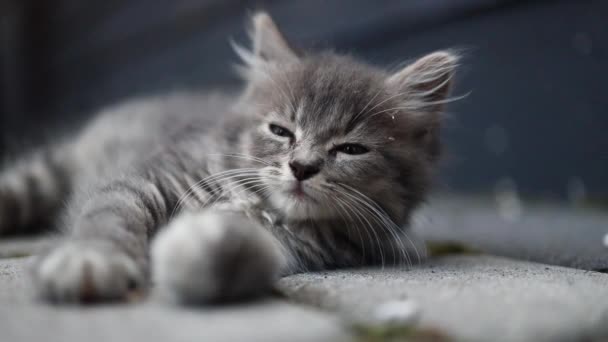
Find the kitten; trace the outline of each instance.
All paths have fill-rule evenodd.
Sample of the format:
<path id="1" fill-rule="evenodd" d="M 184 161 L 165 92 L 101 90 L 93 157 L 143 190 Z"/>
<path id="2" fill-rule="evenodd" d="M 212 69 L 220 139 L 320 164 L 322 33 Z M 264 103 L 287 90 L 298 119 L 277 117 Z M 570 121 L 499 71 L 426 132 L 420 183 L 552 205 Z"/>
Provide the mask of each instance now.
<path id="1" fill-rule="evenodd" d="M 369 265 L 398 265 L 420 260 L 414 244 L 405 233 L 412 210 L 424 199 L 439 150 L 440 113 L 446 103 L 458 57 L 449 52 L 434 52 L 393 74 L 332 52 L 300 53 L 292 50 L 267 13 L 258 13 L 252 17 L 252 51 L 234 45 L 244 64 L 240 69 L 246 84 L 240 96 L 183 94 L 134 101 L 102 112 L 86 128 L 70 139 L 25 158 L 0 175 L 0 232 L 23 231 L 45 218 L 63 217 L 59 224 L 67 229 L 64 243 L 40 258 L 33 271 L 35 284 L 44 299 L 69 302 L 123 299 L 131 289 L 148 285 L 150 277 L 157 288 L 178 300 L 190 303 L 230 300 L 257 295 L 268 290 L 279 276 L 298 272 Z"/>

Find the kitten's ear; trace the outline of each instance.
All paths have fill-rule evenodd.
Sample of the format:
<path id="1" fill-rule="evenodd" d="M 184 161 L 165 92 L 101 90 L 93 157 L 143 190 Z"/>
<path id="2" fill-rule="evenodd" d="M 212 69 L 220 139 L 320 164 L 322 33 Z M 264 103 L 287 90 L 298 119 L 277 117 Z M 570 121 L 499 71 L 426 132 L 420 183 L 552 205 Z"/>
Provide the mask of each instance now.
<path id="1" fill-rule="evenodd" d="M 396 92 L 401 93 L 405 102 L 404 106 L 409 107 L 414 111 L 423 114 L 437 114 L 442 111 L 445 103 L 449 101 L 448 95 L 452 84 L 452 79 L 459 60 L 458 55 L 445 51 L 438 51 L 425 56 L 419 59 L 412 64 L 389 76 L 386 81 L 388 86 L 396 90 Z"/>
<path id="2" fill-rule="evenodd" d="M 267 62 L 291 62 L 299 60 L 296 53 L 290 48 L 286 40 L 279 30 L 277 26 L 266 12 L 258 12 L 252 16 L 252 30 L 250 33 L 253 45 L 253 53 L 255 57 Z"/>
<path id="3" fill-rule="evenodd" d="M 440 153 L 440 139 L 439 130 L 441 123 L 441 113 L 446 103 L 455 99 L 448 97 L 454 73 L 460 57 L 450 52 L 440 51 L 425 56 L 387 78 L 387 84 L 402 100 L 402 107 L 414 115 L 407 121 L 413 138 L 426 152 L 431 161 L 437 160 Z"/>

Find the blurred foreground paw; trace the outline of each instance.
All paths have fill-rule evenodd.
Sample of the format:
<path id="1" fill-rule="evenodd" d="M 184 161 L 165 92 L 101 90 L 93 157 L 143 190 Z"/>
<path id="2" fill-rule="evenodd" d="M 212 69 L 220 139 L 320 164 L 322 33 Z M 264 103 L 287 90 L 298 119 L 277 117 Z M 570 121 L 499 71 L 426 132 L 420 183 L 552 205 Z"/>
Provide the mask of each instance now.
<path id="1" fill-rule="evenodd" d="M 160 232 L 153 243 L 151 252 L 152 262 L 152 274 L 154 282 L 161 294 L 181 303 L 192 304 L 199 304 L 224 301 L 231 301 L 258 296 L 270 290 L 278 276 L 283 262 L 279 249 L 270 233 L 252 222 L 244 216 L 234 212 L 207 209 L 200 213 L 187 213 L 176 219 L 164 230 Z"/>
<path id="2" fill-rule="evenodd" d="M 34 266 L 33 275 L 37 292 L 44 299 L 54 302 L 81 303 L 103 301 L 122 300 L 126 299 L 129 292 L 139 287 L 143 282 L 143 272 L 134 260 L 119 250 L 110 243 L 105 241 L 73 241 L 60 246 L 39 260 Z"/>

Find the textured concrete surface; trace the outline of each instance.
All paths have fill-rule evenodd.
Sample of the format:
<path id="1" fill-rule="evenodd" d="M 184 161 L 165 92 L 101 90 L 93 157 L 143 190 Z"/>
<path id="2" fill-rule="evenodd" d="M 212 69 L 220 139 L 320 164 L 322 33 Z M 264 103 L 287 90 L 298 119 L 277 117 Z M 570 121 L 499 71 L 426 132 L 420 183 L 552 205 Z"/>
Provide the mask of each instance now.
<path id="1" fill-rule="evenodd" d="M 608 270 L 608 250 L 601 242 L 608 229 L 608 213 L 599 210 L 578 208 L 556 204 L 529 204 L 512 198 L 505 203 L 489 198 L 439 197 L 417 215 L 415 231 L 433 241 L 453 241 L 490 253 L 552 264 L 578 267 L 582 269 L 569 268 L 483 255 L 451 255 L 431 260 L 410 270 L 401 269 L 349 270 L 297 275 L 282 279 L 280 288 L 288 299 L 275 298 L 253 303 L 221 307 L 187 308 L 168 305 L 155 298 L 140 299 L 125 305 L 108 305 L 89 307 L 58 307 L 42 304 L 34 300 L 26 274 L 27 265 L 33 258 L 24 256 L 37 254 L 54 245 L 56 240 L 45 238 L 0 240 L 0 341 L 55 341 L 60 342 L 125 340 L 140 341 L 298 341 L 350 340 L 353 336 L 347 322 L 369 320 L 384 302 L 403 299 L 413 300 L 421 308 L 419 328 L 440 332 L 455 339 L 486 341 L 569 341 L 608 340 L 608 274 L 584 269 Z"/>
<path id="2" fill-rule="evenodd" d="M 561 203 L 530 202 L 519 198 L 515 192 L 504 191 L 495 197 L 457 197 L 443 196 L 432 198 L 426 206 L 416 214 L 414 230 L 423 237 L 432 241 L 454 241 L 487 253 L 519 259 L 591 270 L 608 271 L 608 249 L 603 243 L 604 235 L 608 234 L 608 209 L 588 208 Z"/>
<path id="3" fill-rule="evenodd" d="M 274 299 L 238 305 L 220 307 L 190 308 L 172 306 L 152 298 L 126 305 L 109 305 L 86 307 L 59 307 L 39 303 L 32 297 L 24 270 L 31 258 L 0 259 L 0 340 L 4 342 L 39 341 L 75 342 L 86 341 L 241 341 L 339 341 L 350 339 L 338 318 L 315 309 Z"/>
<path id="4" fill-rule="evenodd" d="M 512 260 L 483 255 L 455 255 L 435 259 L 411 269 L 387 269 L 348 270 L 296 275 L 282 279 L 279 287 L 288 299 L 277 298 L 238 305 L 202 308 L 187 308 L 168 305 L 155 298 L 145 298 L 129 304 L 86 307 L 59 307 L 39 303 L 32 297 L 25 271 L 31 258 L 0 259 L 0 329 L 3 341 L 34 341 L 39 340 L 63 342 L 123 340 L 138 341 L 216 341 L 299 341 L 350 340 L 352 335 L 346 322 L 370 320 L 378 307 L 388 301 L 409 299 L 421 307 L 419 328 L 439 332 L 455 340 L 498 341 L 557 341 L 608 340 L 608 275 L 602 273 Z"/>
<path id="5" fill-rule="evenodd" d="M 0 238 L 0 259 L 22 257 L 43 253 L 57 244 L 59 240 L 58 237 L 50 236 L 45 236 L 22 237 L 14 238 Z"/>
<path id="6" fill-rule="evenodd" d="M 474 256 L 451 256 L 432 260 L 426 265 L 409 270 L 349 270 L 297 275 L 282 279 L 281 289 L 294 301 L 316 306 L 358 320 L 371 316 L 380 303 L 397 299 L 409 299 L 421 306 L 421 327 L 442 331 L 453 339 L 472 341 L 573 341 L 608 340 L 608 274 L 533 263 L 514 261 L 496 257 L 478 255 Z"/>

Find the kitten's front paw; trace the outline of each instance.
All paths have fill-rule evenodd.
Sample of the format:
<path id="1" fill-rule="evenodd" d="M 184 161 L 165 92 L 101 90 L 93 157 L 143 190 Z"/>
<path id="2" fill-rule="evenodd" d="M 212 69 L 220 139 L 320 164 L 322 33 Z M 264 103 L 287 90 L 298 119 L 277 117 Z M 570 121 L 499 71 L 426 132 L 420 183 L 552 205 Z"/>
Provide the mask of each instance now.
<path id="1" fill-rule="evenodd" d="M 215 210 L 207 210 L 196 214 L 184 214 L 175 220 L 159 234 L 153 243 L 151 251 L 153 280 L 160 290 L 180 302 L 187 303 L 203 303 L 235 299 L 254 296 L 270 289 L 276 279 L 283 264 L 281 253 L 273 237 L 266 231 L 238 213 Z"/>
<path id="2" fill-rule="evenodd" d="M 120 251 L 109 242 L 101 241 L 73 241 L 60 246 L 37 262 L 33 271 L 33 275 L 39 295 L 48 300 L 56 302 L 90 302 L 108 300 L 124 300 L 129 291 L 141 285 L 143 280 L 141 268 L 134 262 L 132 258 Z"/>

